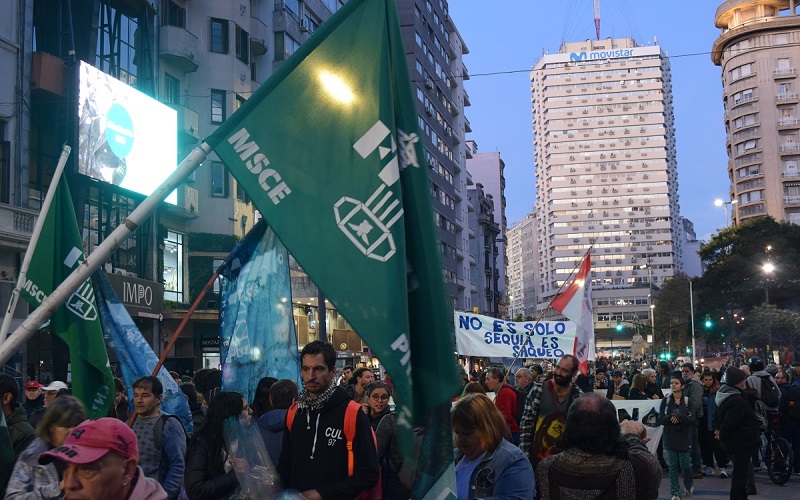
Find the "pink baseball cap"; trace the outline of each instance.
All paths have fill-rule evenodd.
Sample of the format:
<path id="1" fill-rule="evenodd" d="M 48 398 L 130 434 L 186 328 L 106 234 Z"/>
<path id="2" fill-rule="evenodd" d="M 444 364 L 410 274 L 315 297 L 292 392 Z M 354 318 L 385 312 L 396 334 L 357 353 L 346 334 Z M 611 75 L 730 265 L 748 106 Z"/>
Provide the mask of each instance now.
<path id="1" fill-rule="evenodd" d="M 76 464 L 84 464 L 96 461 L 109 452 L 113 452 L 125 458 L 138 458 L 138 446 L 135 434 L 124 422 L 115 418 L 106 417 L 94 420 L 88 420 L 75 427 L 67 437 L 64 444 L 50 451 L 41 454 L 38 460 L 40 464 L 46 464 L 56 460 Z"/>

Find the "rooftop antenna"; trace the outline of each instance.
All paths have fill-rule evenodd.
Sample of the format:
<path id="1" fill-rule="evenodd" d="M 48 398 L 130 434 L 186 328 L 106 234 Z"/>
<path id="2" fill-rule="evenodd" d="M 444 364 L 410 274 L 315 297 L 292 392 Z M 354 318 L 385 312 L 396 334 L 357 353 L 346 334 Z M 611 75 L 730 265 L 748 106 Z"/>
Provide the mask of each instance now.
<path id="1" fill-rule="evenodd" d="M 593 0 L 594 10 L 594 21 L 596 33 L 596 37 L 599 42 L 600 38 L 600 0 Z"/>

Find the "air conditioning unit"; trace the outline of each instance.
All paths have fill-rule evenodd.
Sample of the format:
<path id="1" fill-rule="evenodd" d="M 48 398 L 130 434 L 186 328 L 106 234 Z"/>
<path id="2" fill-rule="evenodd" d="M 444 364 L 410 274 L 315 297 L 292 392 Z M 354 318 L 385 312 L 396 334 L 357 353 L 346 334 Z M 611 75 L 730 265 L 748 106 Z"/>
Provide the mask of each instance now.
<path id="1" fill-rule="evenodd" d="M 427 78 L 425 82 L 425 84 L 426 88 L 431 89 L 433 88 L 433 81 L 431 78 Z"/>
<path id="2" fill-rule="evenodd" d="M 303 32 L 307 32 L 309 31 L 309 27 L 307 21 L 304 19 L 300 21 L 300 31 Z"/>

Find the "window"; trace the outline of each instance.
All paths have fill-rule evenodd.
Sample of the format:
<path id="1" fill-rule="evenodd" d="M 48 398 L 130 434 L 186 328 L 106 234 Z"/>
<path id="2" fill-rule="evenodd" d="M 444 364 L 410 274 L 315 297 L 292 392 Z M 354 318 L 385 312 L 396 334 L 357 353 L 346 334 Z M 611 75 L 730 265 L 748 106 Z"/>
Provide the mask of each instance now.
<path id="1" fill-rule="evenodd" d="M 169 104 L 179 104 L 180 100 L 180 80 L 165 72 L 165 77 L 163 98 L 163 102 Z"/>
<path id="2" fill-rule="evenodd" d="M 226 117 L 226 105 L 225 107 L 226 93 L 224 90 L 211 89 L 211 123 L 222 123 Z"/>
<path id="3" fill-rule="evenodd" d="M 242 184 L 237 181 L 236 184 L 236 199 L 244 203 L 250 203 L 251 200 L 246 192 L 243 187 Z"/>
<path id="4" fill-rule="evenodd" d="M 164 300 L 170 300 L 179 302 L 183 302 L 184 298 L 184 290 L 183 281 L 184 277 L 183 266 L 183 243 L 184 235 L 170 230 L 167 230 L 167 236 L 164 241 L 164 268 L 163 272 L 164 290 Z"/>
<path id="5" fill-rule="evenodd" d="M 304 28 L 311 34 L 319 28 L 319 22 L 309 15 L 307 13 L 304 17 L 305 24 Z"/>
<path id="6" fill-rule="evenodd" d="M 143 47 L 147 45 L 143 37 L 145 32 L 138 29 L 139 18 L 129 16 L 106 3 L 100 10 L 99 29 L 97 40 L 95 66 L 102 71 L 135 88 L 137 87 L 137 64 L 142 64 L 144 55 L 137 53 L 135 46 Z"/>
<path id="7" fill-rule="evenodd" d="M 279 61 L 287 59 L 295 51 L 299 48 L 299 43 L 290 36 L 284 32 L 275 32 L 275 60 Z"/>
<path id="8" fill-rule="evenodd" d="M 276 0 L 276 5 L 283 5 L 284 9 L 290 13 L 294 17 L 299 20 L 300 8 L 299 0 Z"/>
<path id="9" fill-rule="evenodd" d="M 221 287 L 224 283 L 225 278 L 220 274 L 218 278 L 214 281 L 213 290 L 214 293 L 221 293 Z M 225 264 L 225 259 L 214 259 L 211 270 L 212 274 L 218 270 L 221 266 Z"/>
<path id="10" fill-rule="evenodd" d="M 228 54 L 228 21 L 223 19 L 211 18 L 210 22 L 211 24 L 210 48 L 211 52 L 224 54 Z"/>
<path id="11" fill-rule="evenodd" d="M 732 80 L 744 77 L 750 75 L 752 72 L 752 64 L 748 63 L 735 68 L 730 71 L 730 76 Z"/>
<path id="12" fill-rule="evenodd" d="M 245 64 L 249 64 L 249 33 L 240 27 L 241 26 L 236 25 L 236 57 Z"/>
<path id="13" fill-rule="evenodd" d="M 186 28 L 186 12 L 185 8 L 181 7 L 171 0 L 167 0 L 165 3 L 166 5 L 163 14 L 164 18 L 163 23 L 170 26 L 174 26 L 182 28 Z"/>
<path id="14" fill-rule="evenodd" d="M 223 163 L 215 161 L 211 163 L 211 197 L 228 197 L 229 193 L 229 175 Z"/>

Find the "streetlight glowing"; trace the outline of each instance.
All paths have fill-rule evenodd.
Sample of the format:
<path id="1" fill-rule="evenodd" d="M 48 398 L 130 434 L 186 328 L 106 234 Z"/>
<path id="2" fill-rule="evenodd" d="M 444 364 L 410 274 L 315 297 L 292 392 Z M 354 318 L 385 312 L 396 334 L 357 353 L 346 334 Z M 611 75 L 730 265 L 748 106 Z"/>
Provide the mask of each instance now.
<path id="1" fill-rule="evenodd" d="M 723 205 L 724 201 L 723 200 L 718 198 L 714 202 L 715 206 L 719 207 Z"/>
<path id="2" fill-rule="evenodd" d="M 770 274 L 775 271 L 775 267 L 772 263 L 768 262 L 763 265 L 763 269 L 765 273 Z"/>

